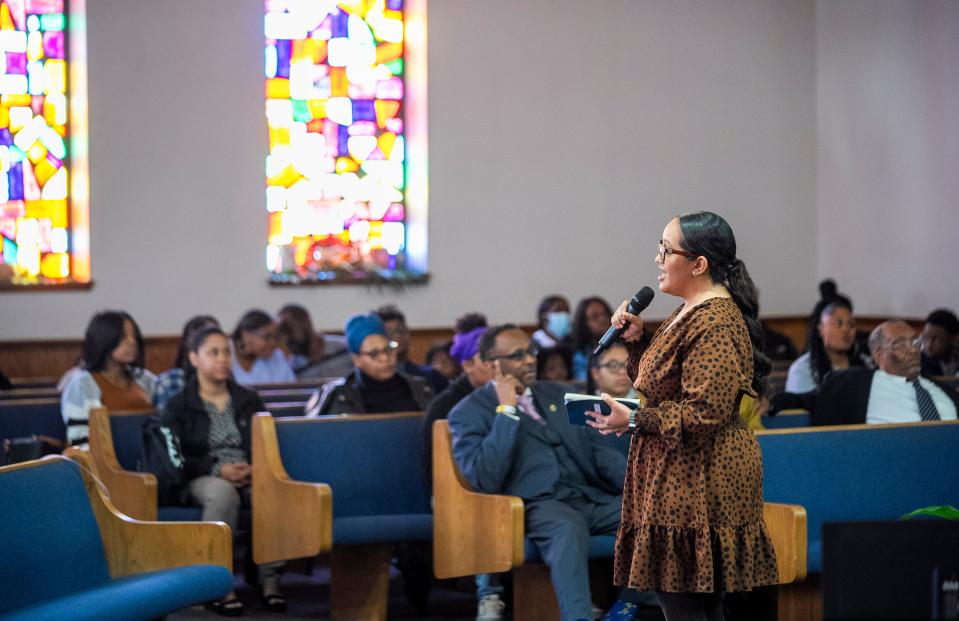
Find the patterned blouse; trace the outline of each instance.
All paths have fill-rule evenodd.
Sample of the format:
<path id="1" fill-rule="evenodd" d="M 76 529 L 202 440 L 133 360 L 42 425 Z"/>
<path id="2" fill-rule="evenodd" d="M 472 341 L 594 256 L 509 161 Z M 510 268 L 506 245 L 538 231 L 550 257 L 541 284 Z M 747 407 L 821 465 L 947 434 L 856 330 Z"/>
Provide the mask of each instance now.
<path id="1" fill-rule="evenodd" d="M 209 437 L 210 450 L 214 460 L 214 464 L 211 470 L 211 475 L 219 477 L 222 465 L 234 463 L 249 463 L 249 457 L 243 449 L 241 434 L 236 424 L 232 401 L 228 400 L 224 409 L 220 410 L 211 402 L 204 400 L 204 406 L 210 418 Z"/>

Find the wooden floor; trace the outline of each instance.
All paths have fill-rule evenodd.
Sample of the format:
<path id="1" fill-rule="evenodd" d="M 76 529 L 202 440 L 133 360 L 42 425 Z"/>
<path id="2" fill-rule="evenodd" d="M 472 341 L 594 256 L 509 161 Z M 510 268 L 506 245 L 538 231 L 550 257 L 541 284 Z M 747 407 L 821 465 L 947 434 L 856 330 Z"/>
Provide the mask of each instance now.
<path id="1" fill-rule="evenodd" d="M 246 607 L 243 619 L 330 619 L 329 567 L 316 567 L 311 575 L 288 571 L 282 578 L 283 591 L 288 601 L 288 611 L 284 614 L 265 612 L 259 609 L 257 593 L 244 582 L 241 576 L 235 577 L 236 592 Z M 438 584 L 431 593 L 428 616 L 419 616 L 403 594 L 402 579 L 395 569 L 391 576 L 389 602 L 389 619 L 410 620 L 414 619 L 456 621 L 474 621 L 476 612 L 475 593 L 457 589 L 457 585 Z M 169 621 L 213 620 L 222 618 L 200 607 L 194 607 L 167 616 Z"/>

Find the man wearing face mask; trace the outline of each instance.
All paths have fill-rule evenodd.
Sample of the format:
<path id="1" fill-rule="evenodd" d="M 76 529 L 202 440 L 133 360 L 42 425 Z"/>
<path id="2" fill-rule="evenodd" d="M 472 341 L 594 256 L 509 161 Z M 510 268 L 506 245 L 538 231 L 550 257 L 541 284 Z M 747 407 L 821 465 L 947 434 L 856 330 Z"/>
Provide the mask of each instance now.
<path id="1" fill-rule="evenodd" d="M 541 349 L 553 348 L 559 345 L 571 345 L 570 335 L 572 330 L 572 320 L 570 312 L 570 304 L 566 298 L 558 294 L 546 296 L 540 303 L 537 312 L 537 319 L 539 328 L 533 335 L 533 340 Z"/>
<path id="2" fill-rule="evenodd" d="M 615 534 L 619 523 L 625 467 L 624 456 L 586 428 L 569 426 L 563 401 L 565 385 L 536 380 L 536 356 L 528 335 L 510 324 L 490 328 L 480 339 L 479 355 L 494 379 L 456 405 L 449 415 L 454 457 L 464 476 L 477 491 L 515 495 L 524 499 L 526 533 L 548 566 L 564 621 L 593 618 L 588 576 L 589 536 Z"/>
<path id="3" fill-rule="evenodd" d="M 920 375 L 920 341 L 912 328 L 904 321 L 890 320 L 878 325 L 869 336 L 869 349 L 879 369 L 857 368 L 833 372 L 827 375 L 817 391 L 802 394 L 782 393 L 774 397 L 770 409 L 771 413 L 786 408 L 804 408 L 811 411 L 811 425 L 819 425 L 899 423 L 944 420 L 956 420 L 959 400 L 954 392 Z"/>

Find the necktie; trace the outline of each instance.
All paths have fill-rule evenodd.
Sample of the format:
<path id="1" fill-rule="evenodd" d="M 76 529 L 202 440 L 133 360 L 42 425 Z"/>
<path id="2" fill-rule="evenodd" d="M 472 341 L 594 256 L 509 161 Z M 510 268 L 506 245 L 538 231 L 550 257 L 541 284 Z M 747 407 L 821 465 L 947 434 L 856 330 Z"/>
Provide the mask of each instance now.
<path id="1" fill-rule="evenodd" d="M 921 421 L 929 421 L 940 420 L 940 417 L 932 398 L 928 391 L 922 387 L 917 377 L 912 382 L 915 390 Z"/>
<path id="2" fill-rule="evenodd" d="M 530 395 L 525 394 L 518 397 L 518 404 L 519 410 L 534 420 L 542 424 L 546 423 L 545 422 L 542 417 L 537 411 L 532 398 Z"/>

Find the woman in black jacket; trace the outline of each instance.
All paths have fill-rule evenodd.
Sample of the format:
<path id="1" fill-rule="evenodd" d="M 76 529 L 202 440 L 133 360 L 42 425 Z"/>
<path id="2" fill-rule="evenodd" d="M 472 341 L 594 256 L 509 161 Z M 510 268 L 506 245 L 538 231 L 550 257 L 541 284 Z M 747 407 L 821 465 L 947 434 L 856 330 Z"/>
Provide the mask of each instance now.
<path id="1" fill-rule="evenodd" d="M 190 363 L 194 368 L 182 391 L 169 400 L 161 415 L 161 421 L 177 433 L 185 461 L 185 470 L 191 500 L 203 508 L 203 521 L 223 521 L 236 533 L 241 504 L 249 505 L 252 468 L 250 464 L 250 431 L 252 415 L 266 409 L 257 394 L 236 384 L 231 377 L 231 357 L 230 340 L 219 327 L 209 326 L 193 333 L 186 344 Z M 259 566 L 264 608 L 273 611 L 285 611 L 286 601 L 279 592 L 279 563 Z M 209 606 L 218 614 L 225 616 L 240 616 L 243 612 L 243 605 L 232 592 L 225 599 Z"/>

